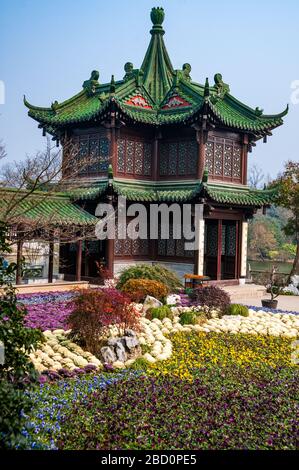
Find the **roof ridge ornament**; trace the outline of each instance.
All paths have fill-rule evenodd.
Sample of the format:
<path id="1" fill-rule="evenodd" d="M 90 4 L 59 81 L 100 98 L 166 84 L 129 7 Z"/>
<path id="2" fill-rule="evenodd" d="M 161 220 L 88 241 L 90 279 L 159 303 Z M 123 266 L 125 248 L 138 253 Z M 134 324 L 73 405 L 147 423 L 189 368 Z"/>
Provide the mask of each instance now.
<path id="1" fill-rule="evenodd" d="M 99 81 L 99 73 L 97 70 L 93 70 L 91 73 L 90 79 L 84 81 L 82 86 L 83 88 L 86 92 L 87 96 L 93 96 L 96 92 L 100 85 L 98 79 Z"/>
<path id="2" fill-rule="evenodd" d="M 217 72 L 214 76 L 214 82 L 215 82 L 214 86 L 216 90 L 216 95 L 219 99 L 223 99 L 226 94 L 230 92 L 230 88 L 228 84 L 224 83 L 224 82 L 222 78 L 222 74 L 218 73 Z"/>
<path id="3" fill-rule="evenodd" d="M 207 98 L 208 98 L 210 94 L 209 83 L 208 77 L 206 77 L 206 79 L 204 89 L 204 97 Z"/>
<path id="4" fill-rule="evenodd" d="M 161 7 L 153 7 L 150 14 L 151 20 L 153 24 L 153 27 L 151 31 L 151 34 L 155 33 L 159 33 L 164 34 L 164 31 L 162 27 L 162 24 L 164 20 L 165 16 L 164 9 Z"/>

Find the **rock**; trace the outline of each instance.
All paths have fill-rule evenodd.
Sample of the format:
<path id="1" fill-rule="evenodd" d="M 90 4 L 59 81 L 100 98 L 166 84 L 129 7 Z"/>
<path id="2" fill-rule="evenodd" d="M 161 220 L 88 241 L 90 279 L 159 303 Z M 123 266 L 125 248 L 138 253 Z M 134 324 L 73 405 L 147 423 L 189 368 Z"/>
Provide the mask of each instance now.
<path id="1" fill-rule="evenodd" d="M 113 349 L 111 347 L 107 346 L 101 348 L 101 352 L 104 362 L 110 364 L 115 362 L 116 360 L 117 359 Z"/>
<path id="2" fill-rule="evenodd" d="M 107 342 L 108 346 L 115 347 L 117 343 L 119 340 L 119 338 L 109 338 Z"/>
<path id="3" fill-rule="evenodd" d="M 145 312 L 150 308 L 160 307 L 164 304 L 157 299 L 151 296 L 147 295 L 144 301 L 143 306 L 143 311 Z"/>
<path id="4" fill-rule="evenodd" d="M 132 337 L 136 337 L 136 332 L 135 334 L 134 330 L 130 329 L 126 329 L 124 333 L 126 337 L 127 336 Z"/>
<path id="5" fill-rule="evenodd" d="M 127 349 L 130 351 L 136 347 L 139 346 L 139 342 L 137 338 L 135 337 L 125 336 L 124 338 Z"/>
<path id="6" fill-rule="evenodd" d="M 122 342 L 122 341 L 118 340 L 115 346 L 115 352 L 118 360 L 122 362 L 126 362 L 127 358 L 127 354 L 125 350 L 125 348 Z"/>

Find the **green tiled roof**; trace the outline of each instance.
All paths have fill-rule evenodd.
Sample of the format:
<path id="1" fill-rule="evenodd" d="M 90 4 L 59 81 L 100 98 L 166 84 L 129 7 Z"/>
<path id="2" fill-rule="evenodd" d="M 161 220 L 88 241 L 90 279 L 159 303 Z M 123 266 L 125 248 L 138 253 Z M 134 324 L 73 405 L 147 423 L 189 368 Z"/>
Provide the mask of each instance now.
<path id="1" fill-rule="evenodd" d="M 135 183 L 113 180 L 113 187 L 116 192 L 131 201 L 158 202 L 182 202 L 191 200 L 201 191 L 201 183 L 196 182 L 184 183 L 158 183 L 152 182 L 148 184 L 141 182 L 140 183 L 134 182 Z"/>
<path id="2" fill-rule="evenodd" d="M 278 186 L 271 189 L 266 189 L 262 190 L 252 189 L 245 186 L 243 187 L 237 187 L 220 185 L 209 183 L 203 183 L 203 187 L 206 194 L 211 200 L 218 203 L 231 204 L 242 206 L 255 206 L 260 207 L 264 205 L 268 205 L 274 203 L 278 194 Z"/>
<path id="3" fill-rule="evenodd" d="M 185 202 L 193 200 L 202 196 L 206 196 L 208 200 L 221 204 L 231 204 L 241 206 L 261 207 L 275 202 L 278 191 L 277 187 L 271 189 L 259 190 L 255 190 L 246 186 L 211 183 L 202 183 L 199 181 L 179 182 L 181 181 L 171 182 L 137 181 L 133 180 L 111 179 L 109 183 L 107 180 L 89 186 L 78 188 L 67 194 L 74 200 L 86 200 L 95 199 L 104 194 L 107 189 L 109 184 L 118 195 L 126 197 L 129 201 L 150 202 Z"/>
<path id="4" fill-rule="evenodd" d="M 73 188 L 70 190 L 66 190 L 67 195 L 73 200 L 92 200 L 96 198 L 101 194 L 104 193 L 108 186 L 108 179 L 107 179 L 100 182 L 98 182 L 94 184 L 82 186 L 78 186 L 77 188 Z"/>
<path id="5" fill-rule="evenodd" d="M 8 212 L 7 221 L 28 224 L 38 222 L 41 226 L 46 223 L 55 226 L 76 226 L 81 227 L 94 225 L 97 221 L 97 218 L 81 208 L 77 205 L 72 203 L 68 196 L 40 193 L 35 193 L 24 197 L 24 192 L 19 192 L 9 189 L 0 189 L 0 219 L 6 217 Z"/>
<path id="6" fill-rule="evenodd" d="M 157 126 L 180 123 L 196 118 L 200 115 L 207 115 L 211 119 L 225 126 L 250 132 L 260 137 L 267 134 L 273 129 L 283 123 L 282 118 L 287 114 L 288 108 L 280 114 L 272 115 L 266 115 L 258 108 L 253 109 L 237 100 L 230 94 L 228 85 L 223 82 L 221 74 L 216 74 L 214 78 L 215 84 L 211 87 L 206 80 L 205 86 L 192 81 L 190 76 L 191 68 L 190 64 L 184 64 L 181 70 L 174 70 L 167 52 L 163 38 L 164 32 L 162 25 L 164 18 L 164 11 L 160 8 L 153 8 L 151 14 L 153 25 L 151 32 L 151 40 L 140 69 L 134 69 L 132 63 L 125 63 L 125 75 L 123 79 L 115 82 L 113 77 L 110 83 L 102 84 L 98 83 L 98 73 L 93 71 L 90 79 L 84 82 L 82 91 L 73 97 L 61 103 L 54 102 L 50 107 L 38 107 L 31 105 L 24 97 L 24 103 L 29 108 L 28 115 L 39 122 L 41 127 L 51 134 L 58 135 L 65 127 L 85 122 L 103 119 L 112 106 L 116 106 L 121 114 L 136 122 Z"/>

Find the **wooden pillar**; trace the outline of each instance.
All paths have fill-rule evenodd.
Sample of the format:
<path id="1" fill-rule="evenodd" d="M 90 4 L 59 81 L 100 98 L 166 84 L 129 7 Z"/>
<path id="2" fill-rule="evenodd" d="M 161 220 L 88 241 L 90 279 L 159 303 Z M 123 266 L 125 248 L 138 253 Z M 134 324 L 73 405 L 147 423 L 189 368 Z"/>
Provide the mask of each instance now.
<path id="1" fill-rule="evenodd" d="M 16 283 L 17 285 L 21 284 L 22 278 L 22 255 L 23 241 L 19 240 L 17 243 L 17 260 L 16 265 L 17 263 L 16 274 Z"/>
<path id="2" fill-rule="evenodd" d="M 82 261 L 82 240 L 80 240 L 77 242 L 76 259 L 76 281 L 81 281 L 81 277 Z"/>
<path id="3" fill-rule="evenodd" d="M 48 266 L 48 283 L 52 283 L 53 281 L 53 273 L 54 255 L 54 243 L 55 242 L 51 241 L 49 243 L 49 247 Z"/>
<path id="4" fill-rule="evenodd" d="M 218 221 L 218 241 L 217 260 L 217 280 L 221 280 L 221 269 L 222 251 L 222 221 L 220 218 Z"/>

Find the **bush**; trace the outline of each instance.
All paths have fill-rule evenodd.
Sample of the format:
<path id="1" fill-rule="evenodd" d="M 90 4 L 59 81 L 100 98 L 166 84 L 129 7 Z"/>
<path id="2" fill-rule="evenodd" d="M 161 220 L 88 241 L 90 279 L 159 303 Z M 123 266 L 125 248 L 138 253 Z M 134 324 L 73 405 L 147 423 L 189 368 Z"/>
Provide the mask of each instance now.
<path id="1" fill-rule="evenodd" d="M 92 289 L 83 289 L 74 300 L 74 309 L 69 318 L 69 325 L 72 329 L 72 334 L 80 339 L 89 352 L 95 354 L 99 353 L 101 345 L 100 338 L 106 333 L 108 325 L 116 325 L 119 329 L 121 334 L 126 328 L 139 329 L 139 314 L 132 304 L 130 297 L 112 288 L 98 290 Z"/>
<path id="2" fill-rule="evenodd" d="M 165 318 L 172 318 L 173 316 L 173 314 L 171 309 L 168 305 L 164 305 L 160 307 L 151 308 L 147 310 L 146 317 L 150 319 L 154 319 L 156 318 L 160 320 L 162 320 Z"/>
<path id="3" fill-rule="evenodd" d="M 206 306 L 212 308 L 218 308 L 223 315 L 230 304 L 230 298 L 228 294 L 222 289 L 216 286 L 211 285 L 206 287 L 201 287 L 194 289 L 190 296 L 193 304 L 202 306 Z"/>
<path id="4" fill-rule="evenodd" d="M 246 317 L 249 315 L 249 311 L 247 307 L 243 305 L 237 304 L 232 304 L 228 306 L 225 312 L 226 315 L 240 315 Z"/>
<path id="5" fill-rule="evenodd" d="M 182 325 L 193 325 L 197 323 L 197 317 L 196 313 L 195 313 L 190 310 L 190 311 L 183 312 L 180 317 L 180 320 L 179 320 Z"/>
<path id="6" fill-rule="evenodd" d="M 136 302 L 140 302 L 144 301 L 145 297 L 149 295 L 161 300 L 165 299 L 169 292 L 169 290 L 167 286 L 158 281 L 145 279 L 129 279 L 121 288 L 122 291 L 130 296 L 132 300 Z"/>
<path id="7" fill-rule="evenodd" d="M 178 288 L 182 287 L 181 282 L 177 276 L 174 272 L 158 264 L 155 265 L 141 264 L 132 266 L 126 269 L 121 273 L 117 286 L 118 289 L 121 289 L 128 280 L 133 279 L 145 279 L 157 281 L 163 284 L 168 287 L 169 292 L 174 292 Z"/>

